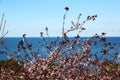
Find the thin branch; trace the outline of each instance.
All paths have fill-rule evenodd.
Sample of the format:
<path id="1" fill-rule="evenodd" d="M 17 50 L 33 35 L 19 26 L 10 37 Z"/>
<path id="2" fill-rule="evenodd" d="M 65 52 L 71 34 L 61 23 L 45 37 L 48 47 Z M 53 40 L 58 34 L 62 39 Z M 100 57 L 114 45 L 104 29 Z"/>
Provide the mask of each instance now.
<path id="1" fill-rule="evenodd" d="M 3 22 L 4 17 L 4 13 L 3 13 L 0 26 L 0 33 L 1 31 L 1 30 Z"/>
<path id="2" fill-rule="evenodd" d="M 3 38 L 7 35 L 8 32 L 8 30 L 5 34 L 0 37 L 0 42 L 2 39 Z"/>
<path id="3" fill-rule="evenodd" d="M 5 25 L 6 25 L 6 21 L 5 19 L 3 28 L 2 33 L 2 37 L 4 35 Z"/>
<path id="4" fill-rule="evenodd" d="M 0 32 L 1 34 L 0 34 L 0 40 L 7 35 L 6 34 L 8 33 L 8 31 L 5 32 L 5 28 L 6 26 L 5 25 L 6 25 L 6 20 L 4 21 L 4 13 L 3 12 L 2 19 L 1 19 L 1 24 L 0 24 Z M 3 21 L 4 21 L 4 22 Z M 3 25 L 4 24 L 4 25 Z"/>

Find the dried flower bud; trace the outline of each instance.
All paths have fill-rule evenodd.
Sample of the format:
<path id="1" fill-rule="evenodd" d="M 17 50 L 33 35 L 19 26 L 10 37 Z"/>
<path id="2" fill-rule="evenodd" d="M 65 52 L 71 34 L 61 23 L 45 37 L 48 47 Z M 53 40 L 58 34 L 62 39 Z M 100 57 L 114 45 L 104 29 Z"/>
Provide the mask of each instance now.
<path id="1" fill-rule="evenodd" d="M 88 15 L 87 20 L 90 20 L 92 18 L 89 16 Z"/>
<path id="2" fill-rule="evenodd" d="M 28 48 L 31 48 L 32 46 L 32 44 L 30 44 L 29 43 Z"/>
<path id="3" fill-rule="evenodd" d="M 86 30 L 83 26 L 81 29 L 82 30 Z"/>
<path id="4" fill-rule="evenodd" d="M 45 30 L 48 31 L 48 27 L 46 27 Z"/>
<path id="5" fill-rule="evenodd" d="M 112 46 L 110 46 L 110 49 L 114 49 L 114 47 Z"/>
<path id="6" fill-rule="evenodd" d="M 23 37 L 27 36 L 25 35 L 27 34 L 23 34 Z"/>
<path id="7" fill-rule="evenodd" d="M 40 32 L 40 36 L 43 37 L 43 32 Z"/>
<path id="8" fill-rule="evenodd" d="M 75 37 L 75 38 L 79 38 L 81 36 L 78 35 L 76 36 Z"/>
<path id="9" fill-rule="evenodd" d="M 107 54 L 108 52 L 104 47 L 101 52 L 104 54 Z"/>
<path id="10" fill-rule="evenodd" d="M 65 7 L 65 10 L 68 11 L 69 9 L 69 7 Z"/>
<path id="11" fill-rule="evenodd" d="M 103 32 L 102 35 L 106 35 L 107 34 Z"/>
<path id="12" fill-rule="evenodd" d="M 102 38 L 101 37 L 100 42 L 106 42 L 106 38 Z"/>
<path id="13" fill-rule="evenodd" d="M 85 21 L 82 22 L 85 23 Z"/>

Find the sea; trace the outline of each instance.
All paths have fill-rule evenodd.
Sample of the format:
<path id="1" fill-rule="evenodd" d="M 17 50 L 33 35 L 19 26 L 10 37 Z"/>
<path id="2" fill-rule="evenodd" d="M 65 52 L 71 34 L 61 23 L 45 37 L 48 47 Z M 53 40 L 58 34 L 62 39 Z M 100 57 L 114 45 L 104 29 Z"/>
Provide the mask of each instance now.
<path id="1" fill-rule="evenodd" d="M 12 52 L 16 52 L 18 49 L 18 43 L 22 40 L 24 39 L 21 37 L 6 37 L 4 38 L 1 40 L 0 39 L 0 43 L 3 43 L 3 45 L 0 44 L 0 60 L 6 60 L 8 56 L 9 54 L 10 56 Z M 37 51 L 40 47 L 39 42 L 44 42 L 42 41 L 43 39 L 39 37 L 28 37 L 26 38 L 28 43 L 32 44 L 32 47 L 34 51 Z M 119 54 L 120 54 L 120 37 L 106 37 L 106 41 L 112 43 L 112 44 L 116 44 L 117 45 L 115 50 L 115 51 L 111 51 L 111 52 L 115 53 L 116 50 L 116 52 Z M 98 52 L 101 48 L 102 47 L 104 46 L 100 44 L 101 45 L 98 45 L 92 49 L 90 50 L 93 52 L 98 50 Z M 48 42 L 56 40 L 56 37 L 49 37 L 49 39 L 47 38 L 43 38 L 47 41 L 45 42 Z M 88 37 L 80 37 L 80 39 L 81 41 L 86 39 L 86 40 L 90 38 Z M 7 55 L 1 52 L 5 51 L 9 53 L 8 55 L 7 53 Z M 43 56 L 47 57 L 48 55 L 44 53 Z M 70 39 L 73 39 L 73 37 L 70 37 Z M 61 38 L 62 40 L 62 37 Z"/>

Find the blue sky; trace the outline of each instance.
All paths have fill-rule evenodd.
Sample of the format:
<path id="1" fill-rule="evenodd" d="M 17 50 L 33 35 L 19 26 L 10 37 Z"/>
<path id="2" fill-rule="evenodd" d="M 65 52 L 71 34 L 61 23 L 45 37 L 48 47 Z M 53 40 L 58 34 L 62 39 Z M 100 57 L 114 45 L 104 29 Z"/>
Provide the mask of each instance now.
<path id="1" fill-rule="evenodd" d="M 107 36 L 120 36 L 120 0 L 0 0 L 0 20 L 3 13 L 5 13 L 5 18 L 7 22 L 6 25 L 6 32 L 8 29 L 9 33 L 8 32 L 7 37 L 21 37 L 22 35 L 22 34 L 26 33 L 28 37 L 38 37 L 41 35 L 38 33 L 43 32 L 45 32 L 45 27 L 47 26 L 49 29 L 49 35 L 52 37 L 57 36 L 61 36 L 62 27 L 62 23 L 64 12 L 65 12 L 64 7 L 68 6 L 70 9 L 68 13 L 67 13 L 65 29 L 67 30 L 71 25 L 71 21 L 76 21 L 79 13 L 82 13 L 81 19 L 81 23 L 88 15 L 92 15 L 97 14 L 98 16 L 95 22 L 91 21 L 84 25 L 84 27 L 87 29 L 81 33 L 81 36 L 92 36 L 96 33 L 100 34 L 102 32 L 106 32 L 107 34 Z M 76 32 L 72 32 L 67 35 L 69 36 L 75 36 L 76 34 Z"/>

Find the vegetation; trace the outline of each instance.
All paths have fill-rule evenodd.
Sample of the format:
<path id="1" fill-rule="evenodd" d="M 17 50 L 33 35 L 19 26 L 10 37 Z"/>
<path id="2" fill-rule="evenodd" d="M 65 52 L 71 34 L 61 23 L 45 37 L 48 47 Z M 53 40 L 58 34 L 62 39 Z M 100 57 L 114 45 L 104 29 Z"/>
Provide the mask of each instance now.
<path id="1" fill-rule="evenodd" d="M 39 46 L 39 49 L 35 51 L 36 50 L 33 50 L 32 44 L 27 41 L 27 39 L 26 34 L 23 34 L 23 40 L 19 41 L 17 46 L 17 51 L 13 52 L 12 51 L 13 57 L 9 59 L 6 61 L 1 61 L 0 64 L 1 71 L 0 72 L 0 79 L 3 80 L 118 80 L 120 79 L 120 75 L 119 52 L 116 48 L 116 44 L 113 44 L 107 41 L 105 37 L 106 33 L 102 32 L 102 34 L 100 35 L 96 34 L 92 37 L 88 38 L 84 40 L 81 40 L 80 33 L 86 29 L 82 26 L 88 21 L 92 20 L 94 21 L 96 19 L 97 15 L 89 16 L 81 23 L 79 22 L 81 15 L 82 14 L 79 14 L 78 19 L 76 23 L 72 21 L 72 25 L 69 30 L 65 30 L 65 24 L 66 15 L 69 10 L 69 8 L 65 6 L 65 13 L 63 17 L 62 36 L 63 34 L 62 38 L 57 37 L 55 40 L 50 40 L 47 27 L 45 28 L 46 32 L 47 38 L 44 37 L 44 33 L 40 31 L 40 36 L 43 40 L 38 42 Z M 78 33 L 74 38 L 70 39 L 67 35 L 68 33 L 72 31 L 76 31 L 77 29 Z M 96 51 L 92 51 L 97 45 L 102 45 L 102 49 L 101 47 L 100 50 Z M 3 54 L 12 53 L 6 48 L 7 50 L 1 53 Z M 49 56 L 45 57 L 44 58 L 43 54 L 47 54 Z M 3 44 L 1 39 L 1 45 L 5 45 Z M 13 55 L 17 55 L 16 59 Z M 20 55 L 22 54 L 24 53 L 24 56 Z M 106 58 L 110 56 L 110 59 Z"/>

